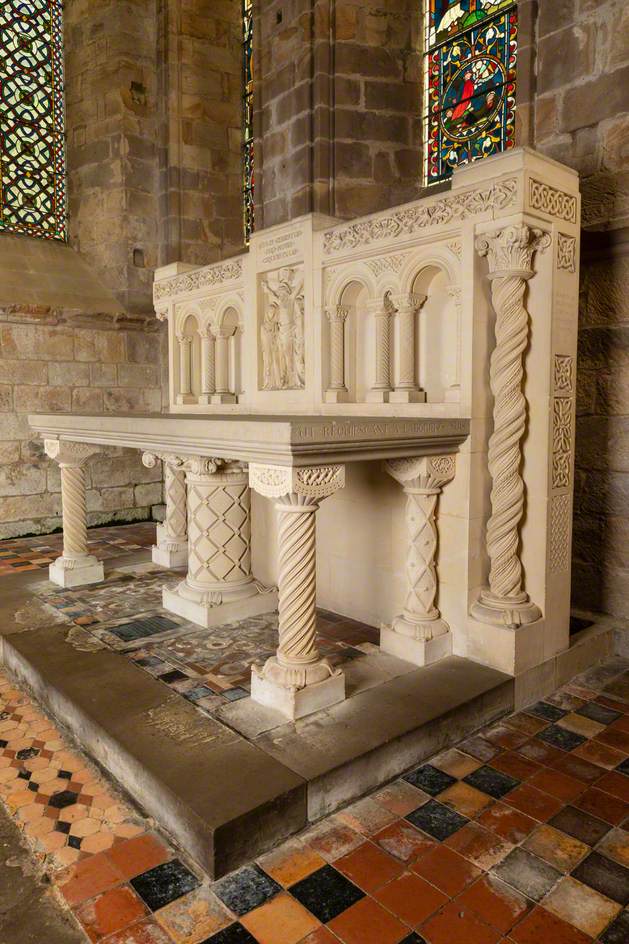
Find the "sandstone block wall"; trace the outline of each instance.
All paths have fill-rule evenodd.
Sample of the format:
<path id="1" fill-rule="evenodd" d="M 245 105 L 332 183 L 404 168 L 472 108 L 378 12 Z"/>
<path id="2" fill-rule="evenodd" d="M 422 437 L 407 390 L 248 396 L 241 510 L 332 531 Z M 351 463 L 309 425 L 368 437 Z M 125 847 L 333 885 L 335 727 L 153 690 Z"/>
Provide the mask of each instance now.
<path id="1" fill-rule="evenodd" d="M 578 606 L 629 618 L 629 229 L 629 7 L 624 0 L 542 0 L 537 19 L 537 74 L 534 104 L 534 145 L 540 150 L 580 171 L 583 200 L 583 226 L 578 371 L 578 412 L 576 434 L 576 489 L 573 559 L 573 602 Z"/>
<path id="2" fill-rule="evenodd" d="M 0 538 L 49 532 L 61 525 L 60 475 L 58 466 L 44 455 L 42 441 L 34 437 L 26 419 L 29 412 L 115 413 L 120 412 L 159 412 L 165 399 L 164 352 L 165 339 L 163 330 L 147 332 L 145 327 L 121 329 L 100 326 L 105 319 L 92 319 L 92 324 L 76 324 L 76 319 L 61 311 L 32 310 L 0 313 Z M 88 461 L 87 500 L 89 524 L 150 519 L 162 499 L 161 468 L 145 469 L 136 451 L 109 449 Z"/>

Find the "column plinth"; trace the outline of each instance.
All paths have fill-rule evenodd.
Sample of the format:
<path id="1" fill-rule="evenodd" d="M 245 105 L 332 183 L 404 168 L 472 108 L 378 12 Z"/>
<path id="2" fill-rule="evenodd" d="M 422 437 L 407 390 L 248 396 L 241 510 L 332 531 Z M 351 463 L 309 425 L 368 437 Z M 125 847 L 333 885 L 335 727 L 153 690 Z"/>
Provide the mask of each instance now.
<path id="1" fill-rule="evenodd" d="M 488 257 L 493 309 L 496 315 L 495 331 L 496 343 L 490 362 L 490 386 L 494 398 L 493 429 L 488 448 L 488 465 L 491 478 L 491 512 L 486 531 L 486 545 L 490 563 L 488 584 L 471 608 L 471 615 L 481 622 L 513 628 L 534 622 L 541 617 L 541 610 L 530 599 L 523 586 L 523 572 L 520 557 L 520 528 L 525 502 L 525 487 L 520 472 L 522 461 L 521 442 L 526 429 L 527 405 L 523 390 L 523 359 L 529 336 L 529 316 L 524 301 L 527 280 L 533 275 L 532 262 L 535 251 L 545 249 L 550 243 L 550 236 L 540 230 L 518 224 L 478 238 L 476 246 L 478 253 Z"/>
<path id="2" fill-rule="evenodd" d="M 276 655 L 267 660 L 263 667 L 254 666 L 252 670 L 252 699 L 277 710 L 293 720 L 345 700 L 345 674 L 321 657 L 317 647 L 316 610 L 316 513 L 322 500 L 344 486 L 344 466 L 326 466 L 295 469 L 251 464 L 249 471 L 251 487 L 263 495 L 276 499 L 276 509 L 279 515 L 279 568 L 278 585 L 279 607 L 279 643 Z"/>
<path id="3" fill-rule="evenodd" d="M 246 468 L 236 461 L 198 457 L 183 459 L 182 468 L 186 473 L 188 521 L 188 576 L 174 590 L 163 589 L 163 607 L 207 628 L 251 616 L 273 611 L 277 605 L 277 593 L 255 580 L 251 572 L 251 550 L 250 493 Z"/>
<path id="4" fill-rule="evenodd" d="M 407 594 L 404 609 L 393 621 L 391 626 L 382 625 L 380 645 L 382 649 L 400 658 L 418 665 L 430 664 L 448 655 L 452 652 L 452 639 L 449 626 L 443 619 L 435 603 L 438 586 L 435 558 L 437 547 L 436 507 L 442 487 L 455 476 L 455 457 L 448 455 L 391 460 L 384 464 L 386 471 L 402 485 L 407 496 L 406 519 L 408 542 L 406 566 Z"/>
<path id="5" fill-rule="evenodd" d="M 90 456 L 98 452 L 99 448 L 86 444 L 53 440 L 45 440 L 44 446 L 46 454 L 60 465 L 61 475 L 62 510 L 63 532 L 63 554 L 49 566 L 49 580 L 63 587 L 75 587 L 102 581 L 104 577 L 103 563 L 88 553 L 85 472 L 84 464 Z"/>
<path id="6" fill-rule="evenodd" d="M 186 492 L 185 473 L 183 469 L 183 459 L 173 454 L 161 454 L 143 453 L 142 463 L 149 468 L 154 468 L 158 461 L 162 460 L 164 475 L 164 488 L 166 507 L 165 523 L 157 525 L 156 533 L 157 543 L 152 548 L 151 553 L 153 562 L 163 567 L 175 569 L 186 566 L 188 553 Z"/>

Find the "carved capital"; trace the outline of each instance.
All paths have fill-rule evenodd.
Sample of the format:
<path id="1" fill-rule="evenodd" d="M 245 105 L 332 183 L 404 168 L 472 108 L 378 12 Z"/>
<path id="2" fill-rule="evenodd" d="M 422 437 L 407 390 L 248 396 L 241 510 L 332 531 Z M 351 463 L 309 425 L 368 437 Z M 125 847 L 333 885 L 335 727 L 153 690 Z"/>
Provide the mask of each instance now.
<path id="1" fill-rule="evenodd" d="M 192 338 L 186 335 L 178 334 L 177 339 L 179 343 L 182 347 L 185 346 L 190 346 L 192 342 Z"/>
<path id="2" fill-rule="evenodd" d="M 168 315 L 169 311 L 168 307 L 161 307 L 155 309 L 156 318 L 160 321 L 164 321 L 168 319 Z"/>
<path id="3" fill-rule="evenodd" d="M 489 265 L 489 278 L 499 278 L 511 276 L 529 278 L 532 274 L 532 264 L 533 254 L 537 251 L 544 251 L 551 243 L 551 236 L 542 230 L 522 224 L 506 227 L 493 233 L 479 236 L 476 241 L 476 248 L 479 254 L 487 257 Z"/>
<path id="4" fill-rule="evenodd" d="M 212 457 L 196 456 L 190 456 L 188 457 L 182 457 L 181 468 L 186 472 L 196 476 L 204 476 L 219 475 L 223 476 L 238 475 L 242 475 L 245 469 L 245 464 L 237 460 Z"/>
<path id="5" fill-rule="evenodd" d="M 44 449 L 47 456 L 55 461 L 61 466 L 72 466 L 79 467 L 83 465 L 89 457 L 101 451 L 101 446 L 84 443 L 45 439 L 44 442 Z"/>
<path id="6" fill-rule="evenodd" d="M 249 467 L 249 486 L 262 495 L 273 498 L 279 498 L 289 495 L 295 495 L 316 501 L 328 497 L 345 485 L 345 467 L 341 465 L 331 465 L 296 468 L 251 463 Z"/>
<path id="7" fill-rule="evenodd" d="M 142 455 L 142 462 L 145 467 L 150 468 L 155 468 L 159 460 L 174 469 L 182 469 L 184 464 L 184 458 L 178 455 L 170 453 L 158 453 L 144 452 Z"/>
<path id="8" fill-rule="evenodd" d="M 236 329 L 235 326 L 218 325 L 212 322 L 209 326 L 211 332 L 215 339 L 228 339 L 234 334 Z"/>
<path id="9" fill-rule="evenodd" d="M 339 323 L 343 324 L 346 320 L 349 314 L 350 310 L 348 307 L 338 305 L 336 306 L 331 306 L 325 309 L 326 316 L 331 323 Z"/>
<path id="10" fill-rule="evenodd" d="M 413 458 L 402 458 L 385 461 L 385 470 L 402 485 L 405 490 L 438 491 L 446 484 L 454 478 L 456 467 L 456 460 L 454 455 L 441 455 Z"/>
<path id="11" fill-rule="evenodd" d="M 391 295 L 391 301 L 398 313 L 404 313 L 409 312 L 414 313 L 421 309 L 427 300 L 427 295 L 415 293 L 401 293 L 403 294 Z"/>

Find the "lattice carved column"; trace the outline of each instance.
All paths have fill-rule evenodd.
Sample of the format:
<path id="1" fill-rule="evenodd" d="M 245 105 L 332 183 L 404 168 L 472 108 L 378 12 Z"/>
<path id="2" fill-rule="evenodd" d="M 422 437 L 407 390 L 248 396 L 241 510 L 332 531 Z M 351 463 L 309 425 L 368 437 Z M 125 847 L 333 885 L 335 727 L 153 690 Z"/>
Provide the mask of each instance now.
<path id="1" fill-rule="evenodd" d="M 203 457 L 189 457 L 182 460 L 181 468 L 185 471 L 187 488 L 188 548 L 188 576 L 174 590 L 164 589 L 163 602 L 165 608 L 206 627 L 274 610 L 277 603 L 277 593 L 265 587 L 253 577 L 251 570 L 251 547 L 250 492 L 246 467 L 237 461 Z"/>
<path id="2" fill-rule="evenodd" d="M 102 563 L 88 553 L 85 466 L 87 459 L 99 451 L 99 447 L 81 443 L 55 440 L 44 440 L 45 453 L 59 464 L 61 472 L 62 519 L 63 523 L 63 554 L 49 566 L 49 577 L 52 582 L 64 587 L 72 587 L 99 582 L 104 579 L 104 572 Z"/>
<path id="3" fill-rule="evenodd" d="M 344 466 L 337 465 L 294 469 L 290 468 L 251 464 L 249 470 L 251 487 L 261 494 L 276 500 L 276 509 L 279 515 L 279 643 L 276 655 L 268 660 L 262 669 L 254 667 L 252 674 L 252 699 L 278 710 L 294 719 L 343 700 L 345 696 L 344 673 L 339 669 L 334 669 L 319 653 L 316 640 L 316 533 L 315 516 L 321 501 L 344 486 L 345 476 Z"/>
<path id="4" fill-rule="evenodd" d="M 425 402 L 427 394 L 418 387 L 416 373 L 417 319 L 419 312 L 427 300 L 427 296 L 414 293 L 392 296 L 392 302 L 395 309 L 398 322 L 399 362 L 399 374 L 395 389 L 388 398 L 392 402 Z"/>
<path id="5" fill-rule="evenodd" d="M 489 586 L 481 591 L 479 599 L 471 608 L 472 615 L 480 621 L 496 625 L 515 627 L 538 620 L 542 612 L 529 598 L 523 587 L 523 572 L 519 554 L 520 528 L 525 502 L 525 487 L 520 472 L 522 457 L 521 443 L 527 424 L 527 405 L 523 390 L 523 357 L 529 340 L 529 315 L 524 300 L 527 280 L 533 276 L 532 262 L 534 253 L 550 246 L 550 235 L 524 225 L 516 225 L 479 237 L 476 244 L 478 254 L 488 257 L 493 306 L 496 316 L 495 330 L 496 344 L 490 360 L 490 386 L 494 397 L 493 428 L 488 450 L 488 464 L 492 482 L 491 495 L 491 512 L 486 531 L 486 546 L 490 561 Z"/>
<path id="6" fill-rule="evenodd" d="M 201 333 L 201 392 L 198 403 L 207 404 L 211 403 L 211 399 L 216 390 L 216 378 L 215 353 L 216 342 L 210 326 L 206 326 Z"/>
<path id="7" fill-rule="evenodd" d="M 386 471 L 402 485 L 407 498 L 406 509 L 406 522 L 408 538 L 406 566 L 407 594 L 404 609 L 391 625 L 381 627 L 381 648 L 405 660 L 420 665 L 431 663 L 451 653 L 451 632 L 435 604 L 438 588 L 435 560 L 438 541 L 436 510 L 439 496 L 444 485 L 454 478 L 456 465 L 453 454 L 391 460 L 384 464 Z"/>
<path id="8" fill-rule="evenodd" d="M 391 361 L 392 357 L 391 344 L 391 319 L 395 313 L 395 309 L 388 292 L 384 299 L 368 303 L 368 308 L 374 319 L 375 329 L 375 382 L 367 394 L 367 400 L 371 402 L 388 402 L 391 389 Z"/>
<path id="9" fill-rule="evenodd" d="M 326 308 L 326 314 L 329 324 L 329 385 L 325 395 L 326 402 L 341 402 L 346 401 L 348 392 L 345 375 L 345 326 L 349 313 L 349 308 L 341 305 Z"/>
<path id="10" fill-rule="evenodd" d="M 234 393 L 230 390 L 229 373 L 229 341 L 235 330 L 233 326 L 224 326 L 212 325 L 212 332 L 216 343 L 215 360 L 215 392 L 211 398 L 211 403 L 235 403 L 237 399 Z"/>
<path id="11" fill-rule="evenodd" d="M 186 566 L 188 549 L 187 534 L 187 509 L 185 472 L 183 468 L 184 460 L 177 455 L 164 453 L 156 454 L 145 452 L 142 457 L 143 464 L 148 468 L 154 468 L 158 461 L 162 460 L 164 476 L 164 493 L 166 505 L 166 512 L 164 524 L 157 524 L 157 543 L 152 548 L 152 559 L 154 563 L 167 568 L 177 568 Z"/>

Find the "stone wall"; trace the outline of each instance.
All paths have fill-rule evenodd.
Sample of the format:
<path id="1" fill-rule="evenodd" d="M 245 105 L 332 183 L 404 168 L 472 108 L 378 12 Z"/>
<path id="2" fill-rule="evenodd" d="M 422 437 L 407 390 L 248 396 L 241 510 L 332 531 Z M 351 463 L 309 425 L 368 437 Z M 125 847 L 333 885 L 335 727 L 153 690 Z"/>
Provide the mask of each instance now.
<path id="1" fill-rule="evenodd" d="M 629 8 L 624 0 L 546 0 L 540 3 L 537 24 L 537 70 L 533 145 L 543 152 L 580 171 L 583 200 L 583 228 L 578 374 L 578 411 L 576 435 L 576 482 L 573 565 L 573 599 L 576 606 L 629 617 L 629 231 Z"/>

